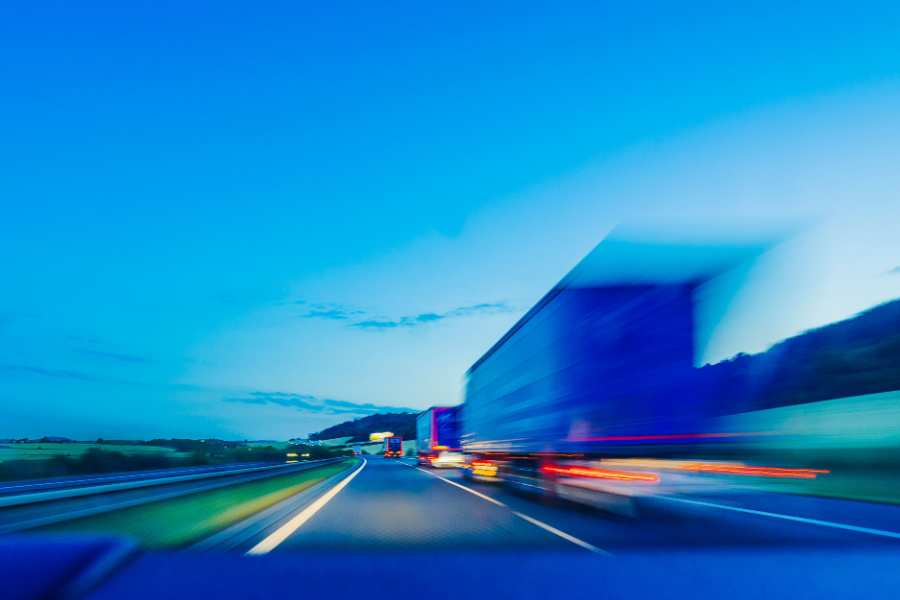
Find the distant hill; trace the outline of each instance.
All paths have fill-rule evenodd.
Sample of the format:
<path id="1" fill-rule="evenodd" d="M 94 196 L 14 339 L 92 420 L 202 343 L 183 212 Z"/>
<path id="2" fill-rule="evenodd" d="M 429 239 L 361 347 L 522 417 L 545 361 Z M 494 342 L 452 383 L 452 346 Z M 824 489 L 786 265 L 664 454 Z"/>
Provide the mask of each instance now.
<path id="1" fill-rule="evenodd" d="M 900 299 L 878 306 L 849 319 L 806 332 L 778 343 L 765 352 L 753 355 L 740 354 L 728 360 L 699 368 L 701 387 L 708 395 L 707 401 L 713 406 L 726 407 L 725 411 L 730 413 L 792 405 L 822 400 L 900 390 Z"/>
<path id="2" fill-rule="evenodd" d="M 370 433 L 389 431 L 405 439 L 416 439 L 415 422 L 418 413 L 405 413 L 394 413 L 376 414 L 335 425 L 310 436 L 310 440 L 323 440 L 346 437 L 351 437 L 350 442 L 357 442 L 368 441 Z"/>

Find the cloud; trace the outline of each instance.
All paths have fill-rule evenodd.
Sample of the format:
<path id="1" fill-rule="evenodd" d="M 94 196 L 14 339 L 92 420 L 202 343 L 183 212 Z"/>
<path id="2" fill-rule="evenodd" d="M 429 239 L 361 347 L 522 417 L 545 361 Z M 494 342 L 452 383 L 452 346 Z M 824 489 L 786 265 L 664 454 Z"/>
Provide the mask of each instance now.
<path id="1" fill-rule="evenodd" d="M 340 407 L 354 407 L 359 408 L 363 407 L 370 408 L 375 408 L 375 405 L 368 403 L 362 404 L 341 400 L 327 399 L 323 399 L 323 403 L 326 405 Z"/>
<path id="2" fill-rule="evenodd" d="M 320 318 L 336 320 L 345 320 L 349 318 L 349 314 L 343 310 L 335 309 L 328 310 L 312 310 L 305 314 L 299 316 L 299 318 Z"/>
<path id="3" fill-rule="evenodd" d="M 64 379 L 73 379 L 85 381 L 101 381 L 98 379 L 78 372 L 61 369 L 53 369 L 35 366 L 19 365 L 0 365 L 0 370 L 15 372 L 20 372 L 36 374 L 49 377 Z"/>
<path id="4" fill-rule="evenodd" d="M 314 304 L 308 305 L 309 309 L 307 313 L 299 315 L 299 318 L 320 318 L 334 320 L 346 320 L 353 316 L 364 314 L 364 311 L 356 310 L 349 310 L 344 306 L 334 303 L 328 303 L 326 304 Z M 296 304 L 306 304 L 302 300 Z"/>
<path id="5" fill-rule="evenodd" d="M 338 303 L 316 304 L 307 304 L 307 312 L 297 316 L 301 318 L 316 318 L 339 321 L 351 321 L 348 326 L 356 329 L 381 330 L 424 325 L 451 318 L 507 313 L 515 310 L 504 301 L 494 303 L 483 303 L 461 307 L 442 313 L 430 312 L 407 316 L 393 320 L 381 317 L 354 320 L 367 312 L 360 310 L 350 310 Z"/>
<path id="6" fill-rule="evenodd" d="M 107 352 L 87 349 L 75 349 L 77 353 L 107 361 L 134 364 L 152 364 L 158 362 L 148 358 L 111 352 Z"/>
<path id="7" fill-rule="evenodd" d="M 382 329 L 399 327 L 398 326 L 402 323 L 394 321 L 388 321 L 366 320 L 368 321 L 363 321 L 352 324 L 351 326 L 362 329 Z"/>
<path id="8" fill-rule="evenodd" d="M 272 404 L 289 407 L 292 407 L 312 412 L 320 412 L 322 407 L 318 405 L 310 403 L 309 400 L 317 400 L 312 396 L 294 394 L 276 393 L 253 392 L 248 397 L 240 398 L 223 398 L 223 401 L 228 402 L 243 403 L 261 405 Z"/>
<path id="9" fill-rule="evenodd" d="M 484 303 L 468 306 L 460 307 L 445 313 L 423 313 L 412 316 L 404 316 L 397 320 L 377 319 L 372 319 L 356 322 L 349 326 L 361 329 L 389 329 L 401 327 L 413 327 L 451 318 L 509 313 L 515 310 L 505 302 L 496 303 Z"/>
<path id="10" fill-rule="evenodd" d="M 900 266 L 894 267 L 896 268 L 891 269 L 884 274 L 888 275 L 891 275 L 900 274 Z"/>
<path id="11" fill-rule="evenodd" d="M 346 414 L 367 415 L 390 412 L 419 412 L 412 409 L 375 405 L 371 403 L 357 403 L 341 400 L 327 399 L 320 399 L 314 396 L 279 392 L 252 392 L 243 397 L 233 397 L 223 398 L 224 402 L 249 404 L 254 405 L 275 405 L 296 408 L 300 411 L 325 415 Z"/>

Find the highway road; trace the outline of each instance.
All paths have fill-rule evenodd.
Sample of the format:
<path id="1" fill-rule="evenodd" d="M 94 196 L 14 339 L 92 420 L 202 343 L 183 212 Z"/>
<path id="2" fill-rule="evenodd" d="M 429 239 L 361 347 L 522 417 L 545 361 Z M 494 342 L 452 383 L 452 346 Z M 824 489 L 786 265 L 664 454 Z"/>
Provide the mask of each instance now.
<path id="1" fill-rule="evenodd" d="M 368 456 L 366 464 L 345 486 L 292 531 L 284 522 L 278 537 L 274 527 L 264 533 L 273 539 L 266 545 L 262 536 L 252 541 L 260 547 L 255 552 L 368 551 L 541 550 L 583 552 L 605 555 L 652 549 L 785 548 L 811 548 L 884 547 L 900 548 L 900 507 L 821 498 L 767 494 L 750 494 L 651 501 L 644 505 L 638 519 L 565 503 L 550 505 L 496 484 L 475 483 L 463 479 L 456 470 L 419 469 L 411 459 L 391 460 Z"/>
<path id="2" fill-rule="evenodd" d="M 643 507 L 637 519 L 568 504 L 546 504 L 499 485 L 467 482 L 456 471 L 420 468 L 410 459 L 392 460 L 369 456 L 357 466 L 239 524 L 235 536 L 224 536 L 221 544 L 192 547 L 190 552 L 150 552 L 114 562 L 91 585 L 90 600 L 215 597 L 232 598 L 350 598 L 421 594 L 424 589 L 432 600 L 467 598 L 528 598 L 540 596 L 635 598 L 685 597 L 758 599 L 766 597 L 803 598 L 894 598 L 900 586 L 900 507 L 786 495 L 748 494 L 661 501 Z M 34 560 L 61 573 L 72 560 L 66 545 L 43 546 L 29 538 L 4 540 L 0 535 L 0 553 L 30 566 Z M 48 551 L 59 557 L 47 563 Z"/>

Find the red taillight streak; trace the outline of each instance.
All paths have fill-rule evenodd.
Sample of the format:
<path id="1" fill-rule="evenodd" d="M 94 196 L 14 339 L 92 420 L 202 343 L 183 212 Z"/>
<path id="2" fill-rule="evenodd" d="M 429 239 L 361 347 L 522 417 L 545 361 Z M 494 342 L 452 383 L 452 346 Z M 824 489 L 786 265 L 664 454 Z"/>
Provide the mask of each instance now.
<path id="1" fill-rule="evenodd" d="M 770 477 L 815 479 L 818 474 L 831 472 L 827 470 L 801 469 L 794 469 L 775 467 L 761 467 L 742 465 L 735 465 L 708 463 L 691 463 L 684 465 L 680 465 L 678 469 L 692 471 L 711 472 L 732 474 L 765 476 Z"/>
<path id="2" fill-rule="evenodd" d="M 734 437 L 742 437 L 768 435 L 767 433 L 759 432 L 751 433 L 711 433 L 656 435 L 630 436 L 613 436 L 599 437 L 577 438 L 572 441 L 634 441 L 680 439 L 709 438 Z"/>
<path id="3" fill-rule="evenodd" d="M 488 461 L 474 461 L 471 463 L 473 467 L 492 467 L 494 466 L 492 462 Z"/>
<path id="4" fill-rule="evenodd" d="M 643 481 L 654 482 L 658 481 L 658 476 L 651 474 L 630 473 L 626 472 L 614 471 L 577 467 L 570 467 L 566 468 L 560 467 L 547 466 L 542 468 L 545 472 L 583 477 L 614 480 L 629 481 Z"/>

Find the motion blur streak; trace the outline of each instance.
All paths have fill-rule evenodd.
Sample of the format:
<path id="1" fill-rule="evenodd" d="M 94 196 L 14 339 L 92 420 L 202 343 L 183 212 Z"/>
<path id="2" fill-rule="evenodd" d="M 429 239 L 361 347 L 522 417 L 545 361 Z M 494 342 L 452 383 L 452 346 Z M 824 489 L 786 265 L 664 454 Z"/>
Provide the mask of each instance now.
<path id="1" fill-rule="evenodd" d="M 796 469 L 773 467 L 762 467 L 734 464 L 690 463 L 678 466 L 680 470 L 725 473 L 732 474 L 774 477 L 816 479 L 817 474 L 826 474 L 831 472 L 827 470 L 809 469 Z"/>
<path id="2" fill-rule="evenodd" d="M 605 459 L 601 461 L 604 466 L 646 469 L 688 471 L 776 477 L 814 479 L 820 474 L 830 474 L 830 470 L 820 469 L 773 467 L 722 462 L 702 462 L 678 460 L 654 459 Z"/>
<path id="3" fill-rule="evenodd" d="M 707 433 L 685 434 L 657 435 L 623 436 L 589 437 L 569 438 L 571 441 L 590 442 L 619 441 L 644 441 L 667 440 L 713 438 L 744 437 L 752 437 L 764 435 L 771 435 L 771 433 L 762 433 L 756 432 L 754 433 Z"/>
<path id="4" fill-rule="evenodd" d="M 564 467 L 544 466 L 543 471 L 556 474 L 603 479 L 627 481 L 640 481 L 655 482 L 659 480 L 658 476 L 651 474 L 642 474 L 577 467 Z"/>

